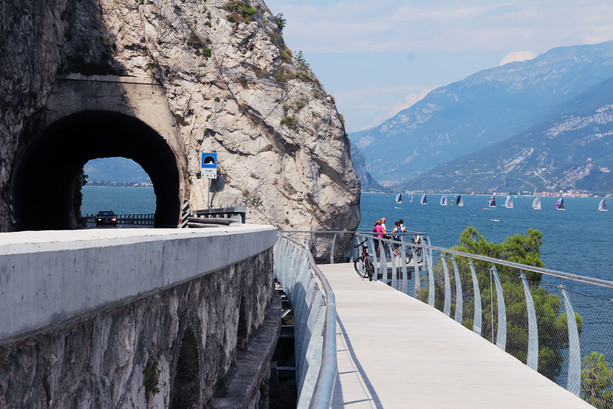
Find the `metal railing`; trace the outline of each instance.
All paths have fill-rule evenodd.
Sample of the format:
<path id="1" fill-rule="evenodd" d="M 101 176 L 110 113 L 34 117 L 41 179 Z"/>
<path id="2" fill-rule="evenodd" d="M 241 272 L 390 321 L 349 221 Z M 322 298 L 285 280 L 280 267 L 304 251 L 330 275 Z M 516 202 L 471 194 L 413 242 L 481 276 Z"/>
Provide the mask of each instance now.
<path id="1" fill-rule="evenodd" d="M 329 247 L 329 255 L 327 256 L 330 264 L 334 264 L 337 253 L 337 247 L 336 247 L 340 237 L 348 236 L 351 238 L 358 233 L 366 234 L 367 230 L 363 229 L 356 231 L 338 230 L 322 231 L 300 230 L 282 230 L 281 233 L 288 235 L 297 240 L 303 243 L 311 250 L 317 236 L 332 237 Z M 408 231 L 403 233 L 397 233 L 404 240 L 408 242 L 419 236 L 425 239 L 429 236 L 426 232 Z M 357 249 L 353 248 L 349 248 L 344 253 L 344 262 L 357 256 Z M 393 233 L 389 232 L 387 234 L 391 235 Z"/>
<path id="2" fill-rule="evenodd" d="M 319 235 L 353 234 L 352 244 L 367 240 L 371 259 L 375 268 L 374 280 L 382 281 L 396 289 L 429 304 L 521 360 L 526 364 L 597 407 L 613 407 L 613 373 L 609 363 L 613 363 L 613 322 L 609 319 L 613 314 L 613 281 L 521 264 L 491 257 L 457 251 L 431 245 L 428 234 L 412 231 L 400 240 L 373 237 L 373 232 L 312 231 L 314 232 L 291 232 L 310 243 Z M 347 260 L 354 260 L 358 251 L 350 244 L 347 248 Z"/>
<path id="3" fill-rule="evenodd" d="M 291 239 L 285 235 L 280 235 L 274 249 L 274 274 L 288 296 L 294 313 L 296 377 L 298 400 L 297 408 L 330 408 L 337 372 L 336 349 L 336 311 L 334 295 L 327 280 L 317 267 L 307 246 Z"/>
<path id="4" fill-rule="evenodd" d="M 122 224 L 145 225 L 155 225 L 155 214 L 120 214 L 116 215 L 117 219 L 117 224 Z M 84 216 L 86 223 L 96 223 L 96 214 L 90 214 Z"/>
<path id="5" fill-rule="evenodd" d="M 598 367 L 599 355 L 605 360 L 613 358 L 613 331 L 603 335 L 600 328 L 602 319 L 593 310 L 606 310 L 609 317 L 612 309 L 613 282 L 605 280 L 512 262 L 495 258 L 452 250 L 431 245 L 428 238 L 421 244 L 407 243 L 374 237 L 370 234 L 356 233 L 355 240 L 368 240 L 375 249 L 375 239 L 389 247 L 398 246 L 401 257 L 385 255 L 384 245 L 379 246 L 379 256 L 373 251 L 372 256 L 376 271 L 374 279 L 380 280 L 439 309 L 454 319 L 522 360 L 530 367 L 553 379 L 575 395 L 584 397 L 592 404 L 599 403 L 598 399 L 587 399 L 592 395 L 613 392 L 613 385 L 597 386 L 602 376 Z M 580 330 L 583 335 L 585 348 L 592 353 L 581 357 Z M 420 250 L 424 253 L 421 262 L 415 253 Z M 409 266 L 405 261 L 409 252 L 412 261 Z M 580 305 L 584 309 L 576 312 L 573 306 Z M 612 402 L 608 402 L 598 407 L 611 407 Z M 410 269 L 415 275 L 411 278 L 407 273 Z M 524 333 L 528 339 L 521 339 Z"/>

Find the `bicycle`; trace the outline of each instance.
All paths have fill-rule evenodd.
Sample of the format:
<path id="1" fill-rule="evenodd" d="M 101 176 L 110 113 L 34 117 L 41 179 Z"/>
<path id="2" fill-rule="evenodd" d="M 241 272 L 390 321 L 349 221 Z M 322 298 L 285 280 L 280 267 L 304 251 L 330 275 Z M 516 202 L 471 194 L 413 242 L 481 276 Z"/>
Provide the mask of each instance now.
<path id="1" fill-rule="evenodd" d="M 406 250 L 406 263 L 409 264 L 413 257 L 413 253 L 415 253 L 417 262 L 420 263 L 423 261 L 423 249 L 420 247 L 413 246 L 409 246 Z M 421 244 L 423 241 L 422 237 L 418 235 L 413 240 L 412 238 L 411 243 L 417 244 Z"/>
<path id="2" fill-rule="evenodd" d="M 359 248 L 359 256 L 354 261 L 354 267 L 358 275 L 363 278 L 368 278 L 371 282 L 374 274 L 374 266 L 367 251 L 368 248 L 365 244 L 367 240 L 365 240 L 353 247 Z"/>

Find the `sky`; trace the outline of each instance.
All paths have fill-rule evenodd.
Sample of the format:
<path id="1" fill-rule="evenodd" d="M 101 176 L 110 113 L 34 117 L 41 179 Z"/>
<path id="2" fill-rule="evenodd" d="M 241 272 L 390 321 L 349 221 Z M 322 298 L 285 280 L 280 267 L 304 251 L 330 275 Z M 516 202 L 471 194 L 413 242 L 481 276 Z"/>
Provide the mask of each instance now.
<path id="1" fill-rule="evenodd" d="M 287 45 L 295 54 L 300 50 L 327 92 L 334 96 L 339 113 L 343 114 L 348 132 L 371 128 L 380 124 L 424 97 L 432 89 L 460 80 L 479 71 L 510 62 L 530 59 L 555 47 L 596 43 L 613 40 L 613 0 L 527 0 L 523 1 L 447 0 L 263 0 L 274 15 L 282 13 L 287 22 L 282 34 Z"/>

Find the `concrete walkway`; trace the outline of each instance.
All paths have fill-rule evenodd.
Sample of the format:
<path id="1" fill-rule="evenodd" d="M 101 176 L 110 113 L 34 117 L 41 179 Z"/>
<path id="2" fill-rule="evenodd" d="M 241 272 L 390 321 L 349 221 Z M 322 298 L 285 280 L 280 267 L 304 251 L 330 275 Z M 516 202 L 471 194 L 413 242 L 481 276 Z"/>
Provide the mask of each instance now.
<path id="1" fill-rule="evenodd" d="M 338 374 L 332 408 L 455 408 L 540 408 L 593 408 L 589 404 L 529 368 L 513 357 L 430 306 L 399 292 L 380 282 L 371 282 L 360 279 L 354 271 L 352 264 L 318 265 L 328 279 L 336 296 L 338 322 L 337 326 Z"/>

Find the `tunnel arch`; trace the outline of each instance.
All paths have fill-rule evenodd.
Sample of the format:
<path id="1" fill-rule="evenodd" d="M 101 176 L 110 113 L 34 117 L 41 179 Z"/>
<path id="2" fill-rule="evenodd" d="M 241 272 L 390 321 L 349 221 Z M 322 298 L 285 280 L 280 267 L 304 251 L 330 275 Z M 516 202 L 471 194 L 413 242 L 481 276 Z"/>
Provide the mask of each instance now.
<path id="1" fill-rule="evenodd" d="M 11 181 L 11 189 L 16 230 L 70 229 L 76 226 L 76 217 L 73 208 L 75 187 L 82 167 L 91 159 L 110 157 L 124 157 L 134 160 L 148 173 L 154 186 L 156 198 L 155 227 L 176 227 L 180 208 L 180 185 L 179 172 L 175 155 L 163 137 L 141 120 L 125 114 L 107 111 L 85 111 L 66 116 L 49 125 L 32 137 L 17 159 Z"/>

